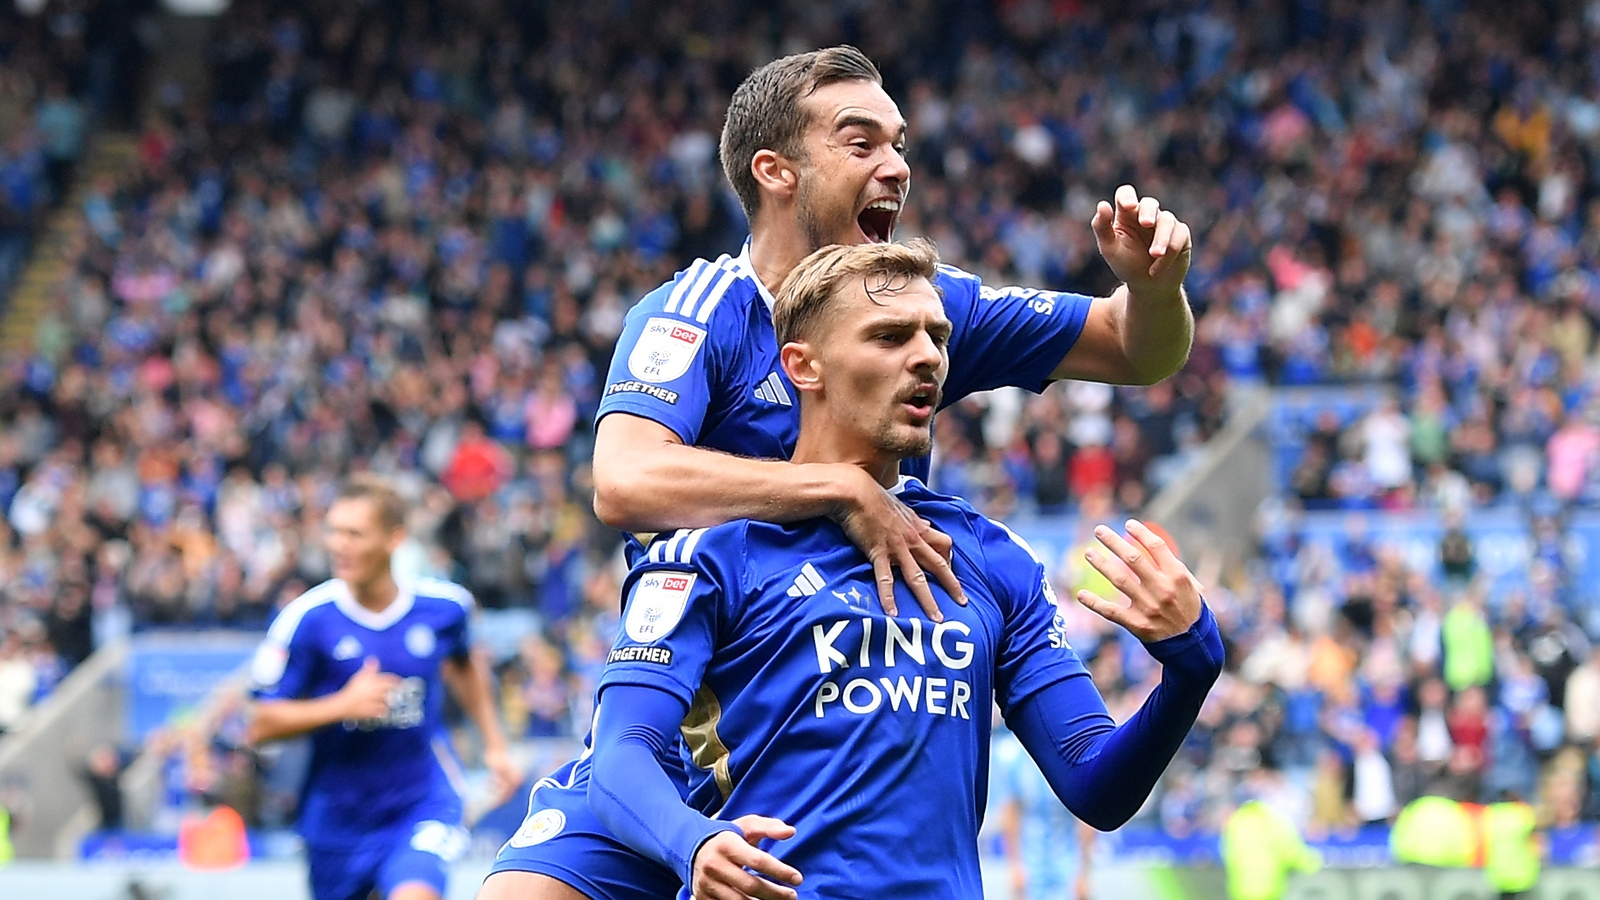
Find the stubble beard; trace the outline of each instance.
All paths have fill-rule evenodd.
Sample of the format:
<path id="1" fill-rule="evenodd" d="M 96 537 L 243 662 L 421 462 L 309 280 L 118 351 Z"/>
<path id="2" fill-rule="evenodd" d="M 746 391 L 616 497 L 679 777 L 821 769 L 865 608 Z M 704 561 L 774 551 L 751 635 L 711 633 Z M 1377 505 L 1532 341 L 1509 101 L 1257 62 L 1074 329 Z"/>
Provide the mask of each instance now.
<path id="1" fill-rule="evenodd" d="M 918 428 L 912 431 L 907 431 L 891 420 L 883 420 L 879 425 L 873 437 L 873 446 L 880 452 L 901 459 L 914 458 L 928 455 L 931 451 L 932 441 L 931 426 Z"/>
<path id="2" fill-rule="evenodd" d="M 817 213 L 817 207 L 812 178 L 802 175 L 796 198 L 799 225 L 807 244 L 806 256 L 837 242 L 837 233 L 831 233 Z"/>

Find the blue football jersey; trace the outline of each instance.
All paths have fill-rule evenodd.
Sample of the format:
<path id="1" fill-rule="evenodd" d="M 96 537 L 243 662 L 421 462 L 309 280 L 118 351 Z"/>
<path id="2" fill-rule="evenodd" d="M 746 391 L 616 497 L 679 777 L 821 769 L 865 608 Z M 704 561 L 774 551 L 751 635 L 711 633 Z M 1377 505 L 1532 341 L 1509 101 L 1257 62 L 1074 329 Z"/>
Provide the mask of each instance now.
<path id="1" fill-rule="evenodd" d="M 455 583 L 426 579 L 402 587 L 397 599 L 379 614 L 360 606 L 342 580 L 326 581 L 288 604 L 274 620 L 252 663 L 253 695 L 260 700 L 312 699 L 339 691 L 369 657 L 377 660 L 380 669 L 403 679 L 389 695 L 389 713 L 375 720 L 348 720 L 310 733 L 312 756 L 301 799 L 298 828 L 309 845 L 322 847 L 357 846 L 367 838 L 426 818 L 456 825 L 461 817 L 461 769 L 448 744 L 441 716 L 445 689 L 439 668 L 446 658 L 464 659 L 469 653 L 469 621 L 474 602 L 469 592 Z"/>
<path id="2" fill-rule="evenodd" d="M 649 293 L 630 311 L 615 350 L 596 420 L 612 412 L 624 412 L 656 421 L 675 432 L 684 442 L 747 457 L 788 459 L 800 434 L 798 398 L 782 369 L 771 314 L 773 299 L 751 267 L 748 243 L 740 256 L 696 261 L 668 283 Z M 943 394 L 946 406 L 972 393 L 1008 385 L 1039 391 L 1082 331 L 1092 297 L 1015 287 L 989 288 L 975 275 L 943 265 L 935 281 L 954 329 L 949 342 L 950 367 Z M 926 479 L 928 459 L 907 460 L 902 471 Z"/>
<path id="3" fill-rule="evenodd" d="M 908 506 L 954 539 L 955 568 L 971 603 L 940 602 L 949 617 L 938 625 L 923 616 L 901 583 L 902 615 L 890 618 L 878 608 L 871 565 L 830 519 L 783 525 L 746 521 L 659 537 L 630 573 L 624 627 L 601 678 L 601 708 L 609 685 L 644 685 L 671 692 L 690 706 L 681 733 L 691 758 L 689 804 L 723 821 L 752 813 L 777 817 L 796 827 L 796 835 L 772 850 L 804 874 L 801 897 L 872 896 L 934 898 L 982 898 L 977 839 L 987 796 L 992 699 L 1006 712 L 1048 685 L 1074 678 L 1094 690 L 1082 663 L 1069 646 L 1043 567 L 1021 540 L 962 501 L 934 493 L 913 479 L 903 478 L 897 493 Z"/>

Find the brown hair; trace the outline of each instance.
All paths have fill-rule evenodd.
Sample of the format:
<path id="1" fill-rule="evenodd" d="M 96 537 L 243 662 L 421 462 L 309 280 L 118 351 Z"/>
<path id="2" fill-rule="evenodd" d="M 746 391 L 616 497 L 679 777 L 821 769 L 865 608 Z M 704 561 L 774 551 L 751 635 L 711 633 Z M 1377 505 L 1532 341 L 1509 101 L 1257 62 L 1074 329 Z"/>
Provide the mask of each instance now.
<path id="1" fill-rule="evenodd" d="M 858 279 L 874 279 L 881 283 L 867 285 L 868 295 L 884 289 L 896 289 L 911 279 L 920 278 L 933 282 L 940 262 L 935 247 L 929 240 L 918 238 L 904 243 L 873 243 L 857 245 L 832 245 L 813 252 L 796 266 L 786 278 L 775 299 L 773 310 L 774 327 L 780 345 L 807 338 L 832 307 L 844 285 Z"/>
<path id="2" fill-rule="evenodd" d="M 405 524 L 406 505 L 399 493 L 386 481 L 380 477 L 369 473 L 352 475 L 340 488 L 335 501 L 352 500 L 370 500 L 377 512 L 380 527 L 390 531 L 400 528 Z"/>
<path id="3" fill-rule="evenodd" d="M 720 153 L 724 170 L 735 191 L 747 217 L 753 219 L 760 207 L 760 192 L 751 168 L 753 156 L 767 148 L 796 161 L 804 158 L 803 132 L 810 122 L 800 109 L 799 101 L 824 86 L 841 81 L 862 80 L 882 85 L 880 71 L 860 50 L 847 44 L 776 59 L 754 70 L 736 89 L 730 102 L 720 140 Z"/>

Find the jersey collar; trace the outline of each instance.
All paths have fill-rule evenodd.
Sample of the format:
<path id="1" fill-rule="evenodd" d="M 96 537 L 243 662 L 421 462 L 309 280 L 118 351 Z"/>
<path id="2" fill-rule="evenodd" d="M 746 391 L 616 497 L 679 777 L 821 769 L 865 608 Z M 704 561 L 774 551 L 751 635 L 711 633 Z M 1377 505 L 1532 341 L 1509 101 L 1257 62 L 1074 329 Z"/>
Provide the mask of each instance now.
<path id="1" fill-rule="evenodd" d="M 414 593 L 409 585 L 401 584 L 395 600 L 380 612 L 373 612 L 359 603 L 344 582 L 336 580 L 338 587 L 334 601 L 336 606 L 352 621 L 374 631 L 386 630 L 406 615 L 414 604 Z"/>
<path id="2" fill-rule="evenodd" d="M 735 267 L 743 274 L 747 275 L 754 283 L 770 314 L 775 304 L 775 299 L 756 272 L 750 257 L 750 240 L 747 238 L 738 257 L 734 261 Z"/>
<path id="3" fill-rule="evenodd" d="M 915 484 L 920 486 L 920 481 L 913 476 L 905 474 L 901 474 L 895 486 L 889 489 L 889 493 L 893 495 L 898 495 L 904 492 L 908 486 Z"/>

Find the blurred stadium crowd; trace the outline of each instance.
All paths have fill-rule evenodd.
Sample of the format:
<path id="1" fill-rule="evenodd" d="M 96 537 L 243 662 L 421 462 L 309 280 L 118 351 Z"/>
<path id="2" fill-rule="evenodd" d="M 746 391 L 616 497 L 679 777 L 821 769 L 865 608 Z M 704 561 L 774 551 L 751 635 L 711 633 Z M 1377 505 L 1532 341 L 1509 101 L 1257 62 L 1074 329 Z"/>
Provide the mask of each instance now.
<path id="1" fill-rule="evenodd" d="M 899 234 L 933 237 L 945 259 L 990 279 L 1102 294 L 1113 286 L 1086 227 L 1094 202 L 1129 181 L 1192 224 L 1198 247 L 1188 284 L 1198 332 L 1191 363 L 1169 383 L 1131 390 L 1081 384 L 970 399 L 939 417 L 934 482 L 999 516 L 1033 512 L 1112 522 L 1183 472 L 1246 386 L 1363 383 L 1389 386 L 1394 399 L 1308 427 L 1283 492 L 1291 506 L 1471 512 L 1501 503 L 1550 506 L 1549 527 L 1600 497 L 1600 373 L 1591 360 L 1600 307 L 1600 3 L 1544 2 L 1507 18 L 1476 2 L 1126 3 L 785 3 L 759 10 L 730 0 L 614 3 L 236 3 L 218 24 L 207 103 L 164 89 L 139 128 L 137 165 L 90 184 L 63 252 L 72 274 L 29 355 L 0 363 L 0 730 L 96 644 L 133 626 L 263 626 L 278 605 L 326 576 L 318 525 L 339 476 L 362 468 L 391 475 L 416 502 L 403 566 L 462 581 L 503 624 L 493 644 L 508 720 L 525 736 L 582 734 L 592 688 L 617 624 L 618 540 L 589 510 L 590 419 L 628 305 L 692 258 L 736 251 L 745 224 L 717 169 L 716 141 L 727 96 L 752 66 L 781 53 L 851 41 L 876 59 L 909 121 L 914 188 Z M 1305 553 L 1290 540 L 1246 566 L 1202 572 L 1235 657 L 1152 813 L 1172 832 L 1211 828 L 1245 772 L 1266 759 L 1297 773 L 1282 800 L 1324 831 L 1387 819 L 1409 798 L 1437 786 L 1487 800 L 1514 789 L 1557 825 L 1600 816 L 1600 654 L 1590 652 L 1577 592 L 1489 596 L 1457 541 L 1458 579 L 1435 581 L 1396 555 L 1356 542 L 1335 557 Z M 0 126 L 0 190 L 8 223 L 61 195 L 57 165 L 92 112 L 109 106 L 70 60 L 24 48 L 65 46 L 59 33 L 14 20 L 0 84 Z M 1074 608 L 1075 641 L 1115 710 L 1131 711 L 1154 682 L 1145 655 Z M 1057 576 L 1067 597 L 1091 577 L 1068 556 Z M 206 771 L 239 768 L 234 743 L 190 746 L 225 758 Z"/>

